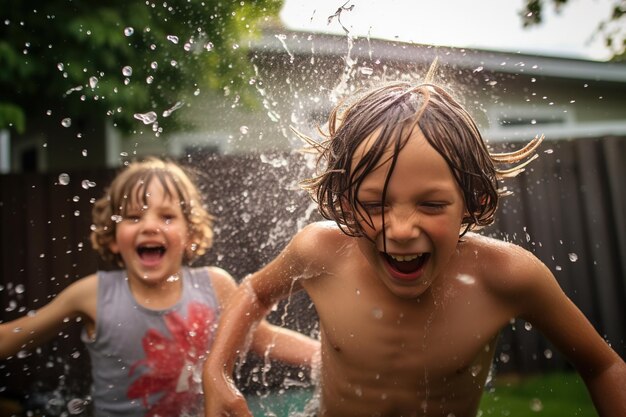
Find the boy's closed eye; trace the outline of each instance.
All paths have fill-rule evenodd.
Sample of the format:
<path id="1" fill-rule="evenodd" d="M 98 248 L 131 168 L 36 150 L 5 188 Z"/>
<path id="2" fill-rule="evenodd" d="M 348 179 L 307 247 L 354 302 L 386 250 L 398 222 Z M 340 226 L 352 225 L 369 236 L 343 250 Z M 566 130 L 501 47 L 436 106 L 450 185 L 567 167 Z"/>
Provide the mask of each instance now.
<path id="1" fill-rule="evenodd" d="M 361 206 L 367 214 L 371 215 L 375 215 L 380 214 L 386 209 L 386 207 L 382 202 L 378 201 L 374 202 L 361 202 L 360 204 Z"/>
<path id="2" fill-rule="evenodd" d="M 431 214 L 435 214 L 443 212 L 448 205 L 449 205 L 449 203 L 443 202 L 425 202 L 420 204 L 421 209 L 425 212 Z"/>

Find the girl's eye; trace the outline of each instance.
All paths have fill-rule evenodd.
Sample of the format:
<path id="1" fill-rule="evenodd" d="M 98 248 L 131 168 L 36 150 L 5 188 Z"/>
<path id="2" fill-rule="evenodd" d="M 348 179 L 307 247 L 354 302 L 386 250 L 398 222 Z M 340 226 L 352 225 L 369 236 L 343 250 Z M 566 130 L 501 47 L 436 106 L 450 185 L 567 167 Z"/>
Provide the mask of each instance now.
<path id="1" fill-rule="evenodd" d="M 164 214 L 162 217 L 163 221 L 167 224 L 171 224 L 177 217 L 176 215 L 170 214 Z"/>

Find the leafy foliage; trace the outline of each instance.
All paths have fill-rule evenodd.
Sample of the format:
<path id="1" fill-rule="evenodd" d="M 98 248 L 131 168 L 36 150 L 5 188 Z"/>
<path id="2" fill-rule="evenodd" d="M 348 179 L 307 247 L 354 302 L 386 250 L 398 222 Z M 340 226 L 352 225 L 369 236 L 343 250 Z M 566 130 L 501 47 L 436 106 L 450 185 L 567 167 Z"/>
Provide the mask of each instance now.
<path id="1" fill-rule="evenodd" d="M 161 2 L 126 0 L 103 0 L 96 2 L 77 0 L 4 0 L 0 14 L 0 129 L 12 128 L 19 132 L 24 130 L 30 116 L 58 108 L 74 116 L 109 118 L 119 128 L 128 131 L 137 124 L 133 114 L 155 112 L 161 126 L 177 127 L 175 111 L 170 118 L 163 111 L 180 107 L 194 92 L 227 87 L 238 92 L 245 101 L 248 69 L 245 46 L 239 44 L 241 38 L 253 35 L 259 21 L 277 14 L 281 2 L 276 0 L 246 1 L 218 0 L 168 0 Z"/>
<path id="2" fill-rule="evenodd" d="M 596 34 L 603 36 L 607 47 L 613 52 L 613 61 L 626 61 L 626 0 L 613 0 L 614 2 L 610 15 L 599 22 L 596 30 Z M 546 6 L 546 3 L 551 2 L 558 13 L 568 2 L 568 0 L 525 0 L 524 8 L 521 13 L 523 25 L 526 27 L 539 24 L 543 22 L 543 11 Z"/>

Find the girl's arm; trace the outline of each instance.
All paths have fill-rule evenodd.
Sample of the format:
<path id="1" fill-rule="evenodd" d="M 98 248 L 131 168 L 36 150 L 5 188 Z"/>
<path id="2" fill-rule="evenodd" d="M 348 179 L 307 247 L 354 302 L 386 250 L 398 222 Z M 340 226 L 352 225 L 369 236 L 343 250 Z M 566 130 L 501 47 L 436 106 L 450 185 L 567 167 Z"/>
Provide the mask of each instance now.
<path id="1" fill-rule="evenodd" d="M 299 332 L 273 325 L 263 320 L 256 329 L 251 347 L 255 352 L 261 356 L 267 354 L 269 358 L 283 362 L 291 365 L 311 367 L 316 366 L 320 356 L 320 342 Z"/>
<path id="2" fill-rule="evenodd" d="M 93 325 L 96 311 L 97 283 L 97 275 L 91 275 L 73 283 L 56 296 L 52 301 L 35 312 L 9 322 L 0 324 L 0 358 L 6 358 L 15 354 L 21 350 L 34 348 L 50 340 L 73 319 L 79 316 L 84 316 L 86 325 Z"/>
<path id="3" fill-rule="evenodd" d="M 265 356 L 291 365 L 308 367 L 319 358 L 320 350 L 320 345 L 319 341 L 306 336 L 299 332 L 271 324 L 265 320 L 261 320 L 255 329 L 250 348 L 260 356 Z M 224 310 L 228 302 L 238 289 L 235 281 L 230 274 L 222 269 L 214 267 L 208 267 L 219 301 L 221 310 Z"/>
<path id="4" fill-rule="evenodd" d="M 303 271 L 301 250 L 302 242 L 306 240 L 306 229 L 303 229 L 290 243 L 276 259 L 256 273 L 245 279 L 230 299 L 222 314 L 214 343 L 204 367 L 203 382 L 205 401 L 205 413 L 206 417 L 228 415 L 251 416 L 243 395 L 239 392 L 232 379 L 233 368 L 238 357 L 246 352 L 248 347 L 252 342 L 250 331 L 257 326 L 277 301 L 287 296 L 294 288 L 294 281 Z M 262 329 L 260 338 L 256 343 L 262 344 L 267 338 L 267 330 Z M 300 289 L 297 284 L 295 290 Z"/>

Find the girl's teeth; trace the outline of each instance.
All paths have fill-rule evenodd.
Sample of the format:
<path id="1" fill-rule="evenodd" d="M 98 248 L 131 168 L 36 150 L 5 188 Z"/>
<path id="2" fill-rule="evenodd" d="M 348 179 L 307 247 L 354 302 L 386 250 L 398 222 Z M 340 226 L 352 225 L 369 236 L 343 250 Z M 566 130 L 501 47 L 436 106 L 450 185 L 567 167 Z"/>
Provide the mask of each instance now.
<path id="1" fill-rule="evenodd" d="M 412 255 L 391 255 L 392 258 L 397 261 L 406 262 L 411 261 L 418 258 L 421 255 L 414 254 Z"/>

